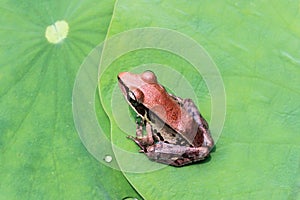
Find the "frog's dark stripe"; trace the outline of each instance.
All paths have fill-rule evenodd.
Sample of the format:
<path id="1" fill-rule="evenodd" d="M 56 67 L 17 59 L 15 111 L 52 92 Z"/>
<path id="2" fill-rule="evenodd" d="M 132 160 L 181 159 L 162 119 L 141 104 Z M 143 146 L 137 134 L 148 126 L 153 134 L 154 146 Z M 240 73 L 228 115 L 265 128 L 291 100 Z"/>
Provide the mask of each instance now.
<path id="1" fill-rule="evenodd" d="M 158 131 L 157 133 L 155 134 L 159 137 L 160 141 L 164 141 L 164 139 Z"/>

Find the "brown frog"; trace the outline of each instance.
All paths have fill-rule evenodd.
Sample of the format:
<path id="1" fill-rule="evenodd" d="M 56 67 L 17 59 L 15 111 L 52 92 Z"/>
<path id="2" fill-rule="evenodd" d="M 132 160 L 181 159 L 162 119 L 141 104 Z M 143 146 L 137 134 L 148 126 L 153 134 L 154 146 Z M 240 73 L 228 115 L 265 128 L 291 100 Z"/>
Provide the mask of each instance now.
<path id="1" fill-rule="evenodd" d="M 174 166 L 181 166 L 205 159 L 209 154 L 214 145 L 206 120 L 202 117 L 194 103 L 191 99 L 183 99 L 168 93 L 163 86 L 158 83 L 156 75 L 151 71 L 146 71 L 141 74 L 135 74 L 128 72 L 121 72 L 118 76 L 118 80 L 120 88 L 126 100 L 137 114 L 137 120 L 136 137 L 128 136 L 142 149 L 139 151 L 146 154 L 150 160 Z M 144 129 L 146 130 L 146 135 L 142 134 Z"/>

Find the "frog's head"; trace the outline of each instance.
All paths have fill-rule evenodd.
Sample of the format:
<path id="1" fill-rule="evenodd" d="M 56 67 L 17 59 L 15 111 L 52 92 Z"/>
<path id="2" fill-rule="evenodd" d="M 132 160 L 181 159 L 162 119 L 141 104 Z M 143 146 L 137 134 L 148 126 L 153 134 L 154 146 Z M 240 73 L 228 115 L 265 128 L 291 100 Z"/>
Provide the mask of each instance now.
<path id="1" fill-rule="evenodd" d="M 144 119 L 149 120 L 154 123 L 156 121 L 160 121 L 164 124 L 167 124 L 171 127 L 177 130 L 183 115 L 181 114 L 182 110 L 178 102 L 172 97 L 168 93 L 163 86 L 158 83 L 156 75 L 151 71 L 146 71 L 140 74 L 135 74 L 128 72 L 121 72 L 118 76 L 119 85 L 122 92 L 125 98 L 128 103 L 134 110 L 138 115 Z"/>
<path id="2" fill-rule="evenodd" d="M 128 72 L 123 72 L 119 73 L 118 78 L 119 86 L 127 102 L 133 107 L 136 112 L 142 116 L 145 114 L 145 110 L 150 108 L 145 107 L 144 100 L 149 98 L 146 97 L 153 92 L 153 86 L 158 85 L 156 75 L 151 71 L 148 70 L 140 74 L 135 74 Z"/>

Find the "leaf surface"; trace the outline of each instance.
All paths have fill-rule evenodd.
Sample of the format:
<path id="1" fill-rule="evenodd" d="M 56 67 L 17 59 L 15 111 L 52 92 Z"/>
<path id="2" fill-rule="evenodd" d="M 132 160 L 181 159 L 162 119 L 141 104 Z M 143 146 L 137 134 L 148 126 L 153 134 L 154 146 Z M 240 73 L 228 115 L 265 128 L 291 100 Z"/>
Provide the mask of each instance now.
<path id="1" fill-rule="evenodd" d="M 168 167 L 159 170 L 140 173 L 124 172 L 129 181 L 145 199 L 267 199 L 299 199 L 300 163 L 299 111 L 300 101 L 300 58 L 298 54 L 300 46 L 300 28 L 299 2 L 295 1 L 284 2 L 280 1 L 265 2 L 257 1 L 246 2 L 242 1 L 170 1 L 128 1 L 124 0 L 117 3 L 109 34 L 112 38 L 116 34 L 130 29 L 148 27 L 158 27 L 176 30 L 191 37 L 205 48 L 216 64 L 221 73 L 226 92 L 226 119 L 222 133 L 216 145 L 216 151 L 212 152 L 211 159 L 205 162 L 180 168 Z M 147 68 L 153 69 L 151 63 L 159 63 L 174 69 L 183 75 L 190 83 L 199 98 L 198 105 L 203 115 L 210 121 L 211 98 L 203 80 L 200 76 L 195 76 L 192 65 L 172 53 L 153 48 L 130 52 L 115 60 L 103 75 L 100 85 L 106 89 L 101 92 L 102 102 L 112 122 L 112 138 L 115 145 L 129 152 L 137 152 L 138 148 L 132 141 L 126 140 L 126 134 L 134 135 L 134 122 L 132 118 L 132 133 L 121 130 L 113 112 L 111 106 L 113 91 L 120 92 L 115 89 L 117 81 L 115 77 L 119 72 L 132 70 L 140 71 Z M 120 168 L 125 168 L 129 165 L 136 166 L 137 171 L 144 170 L 135 161 L 119 156 Z M 141 162 L 151 165 L 160 165 L 146 159 L 146 155 L 140 154 Z M 169 74 L 157 74 L 159 81 Z M 125 104 L 121 109 L 128 109 Z M 141 64 L 146 66 L 138 68 Z M 173 86 L 164 85 L 168 88 Z"/>
<path id="2" fill-rule="evenodd" d="M 114 1 L 96 1 L 92 0 L 84 1 L 5 1 L 1 0 L 0 5 L 1 14 L 0 23 L 0 118 L 0 199 L 121 199 L 127 196 L 138 196 L 126 180 L 121 172 L 109 168 L 101 164 L 89 154 L 81 143 L 74 125 L 72 111 L 72 92 L 76 73 L 84 59 L 93 48 L 105 38 L 114 8 Z M 49 43 L 45 37 L 46 27 L 64 19 L 68 23 L 69 29 L 66 39 L 57 44 Z M 56 26 L 56 32 L 61 27 Z"/>

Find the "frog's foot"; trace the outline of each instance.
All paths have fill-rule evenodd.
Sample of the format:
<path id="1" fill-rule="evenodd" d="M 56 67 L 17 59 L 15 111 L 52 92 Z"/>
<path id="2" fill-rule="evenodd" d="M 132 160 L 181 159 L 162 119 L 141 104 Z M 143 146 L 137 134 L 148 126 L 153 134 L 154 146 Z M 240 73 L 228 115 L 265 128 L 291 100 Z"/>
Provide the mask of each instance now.
<path id="1" fill-rule="evenodd" d="M 128 137 L 127 135 L 127 138 L 135 142 L 141 149 L 139 152 L 144 153 L 148 152 L 147 151 L 147 146 L 149 146 L 149 142 L 148 137 L 142 137 L 140 138 L 131 136 L 130 134 Z"/>
<path id="2" fill-rule="evenodd" d="M 140 152 L 144 153 L 146 151 L 146 147 L 142 144 L 140 139 L 137 138 L 130 135 L 128 136 L 127 137 L 127 138 L 133 141 L 141 148 Z"/>

